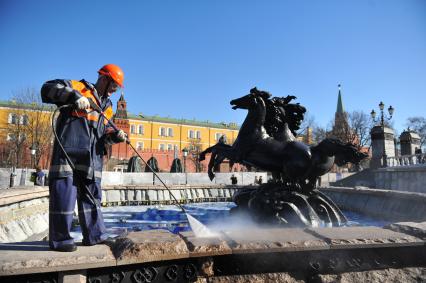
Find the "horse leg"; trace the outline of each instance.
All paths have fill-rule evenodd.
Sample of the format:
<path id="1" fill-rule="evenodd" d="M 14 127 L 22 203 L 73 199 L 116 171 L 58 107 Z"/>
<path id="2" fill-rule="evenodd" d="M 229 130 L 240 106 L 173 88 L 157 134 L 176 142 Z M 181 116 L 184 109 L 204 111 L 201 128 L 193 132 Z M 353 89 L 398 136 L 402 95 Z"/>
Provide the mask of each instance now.
<path id="1" fill-rule="evenodd" d="M 211 181 L 213 180 L 215 176 L 214 171 L 214 167 L 216 156 L 216 151 L 213 150 L 208 165 L 208 174 L 209 178 Z"/>
<path id="2" fill-rule="evenodd" d="M 231 146 L 223 144 L 216 144 L 212 150 L 211 149 L 212 154 L 208 165 L 208 173 L 210 180 L 213 180 L 214 176 L 214 168 L 221 164 L 226 157 L 230 160 L 234 160 L 236 155 L 234 150 Z"/>
<path id="3" fill-rule="evenodd" d="M 210 147 L 206 149 L 199 154 L 199 160 L 201 161 L 205 160 L 205 155 L 212 152 L 212 151 L 215 146 L 211 146 L 213 147 Z"/>

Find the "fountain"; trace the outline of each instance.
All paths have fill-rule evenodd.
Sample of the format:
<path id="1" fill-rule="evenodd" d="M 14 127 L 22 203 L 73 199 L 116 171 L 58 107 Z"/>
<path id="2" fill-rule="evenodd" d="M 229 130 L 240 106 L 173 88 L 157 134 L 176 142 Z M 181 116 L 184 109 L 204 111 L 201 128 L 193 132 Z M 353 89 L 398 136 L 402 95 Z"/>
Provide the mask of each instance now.
<path id="1" fill-rule="evenodd" d="M 350 188 L 324 187 L 319 191 L 316 186 L 316 179 L 329 170 L 333 164 L 356 163 L 366 157 L 353 146 L 334 139 L 325 139 L 315 146 L 309 146 L 293 138 L 306 110 L 302 105 L 289 103 L 296 97 L 273 98 L 266 92 L 252 89 L 248 95 L 230 102 L 236 108 L 248 109 L 249 113 L 233 146 L 220 143 L 204 151 L 200 157 L 205 158 L 205 153 L 211 153 L 208 175 L 218 183 L 212 185 L 205 174 L 195 173 L 189 174 L 177 173 L 173 176 L 161 175 L 172 186 L 168 187 L 151 173 L 130 173 L 104 172 L 104 215 L 111 232 L 120 236 L 104 245 L 79 246 L 76 252 L 67 254 L 50 251 L 45 241 L 0 244 L 0 279 L 4 282 L 321 282 L 393 281 L 396 277 L 402 282 L 425 282 L 426 250 L 426 222 L 419 223 L 407 222 L 413 219 L 424 221 L 426 195 L 422 193 L 394 191 L 355 187 Z M 11 209 L 1 217 L 2 221 L 21 223 L 17 216 L 25 218 L 27 222 L 34 222 L 34 213 L 48 211 L 44 204 L 49 192 L 45 188 L 30 197 L 26 190 L 4 194 L 3 200 Z M 251 185 L 257 172 L 236 173 L 241 181 L 238 186 L 222 182 L 230 179 L 231 173 L 214 173 L 214 168 L 226 158 L 248 166 L 253 166 L 272 172 L 273 179 L 266 184 Z M 342 207 L 349 219 L 355 219 L 348 212 L 364 212 L 381 218 L 383 210 L 392 218 L 373 226 L 352 227 L 330 196 Z M 420 177 L 415 184 L 412 172 L 407 170 L 407 178 L 395 171 L 386 172 L 381 168 L 373 173 L 385 176 L 374 181 L 388 183 L 400 180 L 412 184 L 411 189 L 424 188 L 424 172 L 414 168 Z M 188 225 L 187 218 L 207 224 L 214 234 L 197 224 Z M 199 237 L 193 226 L 202 228 L 197 232 L 205 237 Z M 182 204 L 185 208 L 177 208 L 176 203 Z M 389 178 L 394 172 L 399 178 Z M 200 187 L 200 179 L 207 182 Z M 232 192 L 234 203 L 229 202 Z M 14 211 L 18 201 L 19 211 Z M 394 217 L 403 222 L 395 223 Z M 241 218 L 241 213 L 249 218 Z"/>
<path id="2" fill-rule="evenodd" d="M 349 162 L 357 164 L 367 156 L 350 143 L 346 144 L 337 139 L 326 138 L 317 145 L 309 146 L 295 139 L 295 133 L 299 128 L 306 109 L 298 103 L 289 103 L 297 97 L 292 96 L 271 98 L 270 93 L 252 88 L 249 94 L 230 102 L 234 109 L 248 109 L 248 114 L 233 145 L 228 145 L 220 142 L 213 146 L 208 148 L 200 154 L 200 160 L 204 160 L 207 153 L 211 153 L 208 169 L 210 179 L 214 178 L 214 170 L 225 158 L 229 159 L 231 164 L 238 163 L 251 167 L 253 166 L 263 170 L 272 172 L 273 180 L 254 191 L 250 189 L 244 190 L 234 196 L 234 201 L 237 205 L 232 213 L 249 213 L 257 222 L 287 226 L 340 226 L 348 221 L 332 200 L 316 189 L 317 178 L 329 171 L 334 163 L 340 166 Z"/>

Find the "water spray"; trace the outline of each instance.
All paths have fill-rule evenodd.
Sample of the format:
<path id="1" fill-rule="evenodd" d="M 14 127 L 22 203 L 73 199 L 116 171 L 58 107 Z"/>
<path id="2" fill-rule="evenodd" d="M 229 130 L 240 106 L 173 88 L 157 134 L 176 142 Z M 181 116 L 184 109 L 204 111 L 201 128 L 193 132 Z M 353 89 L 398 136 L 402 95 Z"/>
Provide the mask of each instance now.
<path id="1" fill-rule="evenodd" d="M 174 200 L 177 206 L 181 209 L 183 213 L 187 216 L 188 222 L 192 230 L 197 237 L 209 237 L 217 235 L 211 231 L 204 225 L 195 218 L 191 216 L 179 202 L 168 187 L 158 175 L 146 161 L 142 157 L 133 146 L 128 138 L 126 138 L 126 142 L 144 163 L 151 171 L 154 175 L 162 184 L 167 190 Z M 92 109 L 100 114 L 111 126 L 114 130 L 118 132 L 119 130 L 111 120 L 106 117 L 100 107 L 94 103 L 90 98 L 89 101 Z"/>

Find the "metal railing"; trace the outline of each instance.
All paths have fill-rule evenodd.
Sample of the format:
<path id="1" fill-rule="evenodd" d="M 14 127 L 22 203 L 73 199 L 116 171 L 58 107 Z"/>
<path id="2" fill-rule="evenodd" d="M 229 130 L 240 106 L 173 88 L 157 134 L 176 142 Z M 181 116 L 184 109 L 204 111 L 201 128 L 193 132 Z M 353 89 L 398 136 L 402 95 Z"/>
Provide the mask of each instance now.
<path id="1" fill-rule="evenodd" d="M 426 165 L 426 153 L 421 153 L 423 154 L 405 155 L 392 157 L 388 157 L 387 160 L 387 167 L 407 166 L 420 165 Z"/>

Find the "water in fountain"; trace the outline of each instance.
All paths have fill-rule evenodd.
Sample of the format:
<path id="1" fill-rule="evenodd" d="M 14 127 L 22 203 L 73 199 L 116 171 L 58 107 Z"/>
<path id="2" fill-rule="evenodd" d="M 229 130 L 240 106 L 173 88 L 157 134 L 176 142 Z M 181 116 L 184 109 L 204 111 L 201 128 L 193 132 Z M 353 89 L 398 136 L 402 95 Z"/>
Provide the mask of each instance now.
<path id="1" fill-rule="evenodd" d="M 156 229 L 164 229 L 176 234 L 182 231 L 193 231 L 197 237 L 208 237 L 214 234 L 218 235 L 220 231 L 237 230 L 241 228 L 251 227 L 256 228 L 259 226 L 248 218 L 229 216 L 229 210 L 236 205 L 231 202 L 217 202 L 213 203 L 200 203 L 184 205 L 187 214 L 182 213 L 182 210 L 173 205 L 141 206 L 132 206 L 106 207 L 102 208 L 107 232 L 112 236 L 116 236 L 129 231 L 138 231 Z M 376 226 L 381 227 L 389 223 L 389 222 L 367 217 L 363 215 L 347 211 L 342 211 L 349 220 L 349 226 Z M 73 230 L 72 236 L 77 240 L 81 239 L 80 227 L 76 226 Z M 204 229 L 207 225 L 208 229 Z"/>

